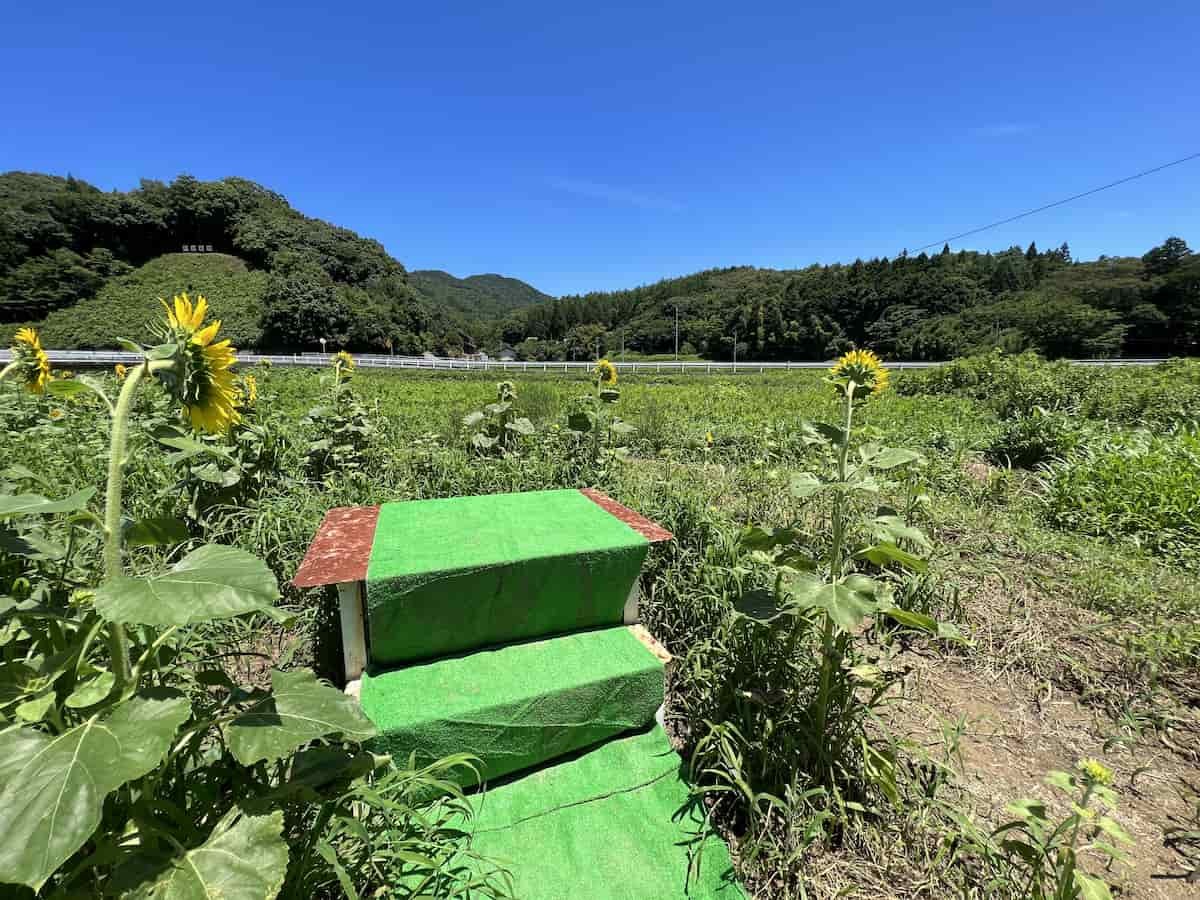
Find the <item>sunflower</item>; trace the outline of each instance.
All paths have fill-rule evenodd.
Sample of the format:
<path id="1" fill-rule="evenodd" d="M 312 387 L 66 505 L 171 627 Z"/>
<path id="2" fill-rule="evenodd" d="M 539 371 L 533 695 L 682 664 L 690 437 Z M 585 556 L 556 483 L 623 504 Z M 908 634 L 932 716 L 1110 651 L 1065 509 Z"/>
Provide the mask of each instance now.
<path id="1" fill-rule="evenodd" d="M 844 390 L 849 383 L 854 383 L 852 399 L 858 401 L 883 392 L 887 388 L 890 375 L 880 360 L 871 350 L 853 350 L 840 357 L 830 371 L 830 376 L 834 383 Z"/>
<path id="2" fill-rule="evenodd" d="M 198 296 L 194 305 L 185 293 L 173 298 L 173 307 L 161 301 L 165 309 L 168 336 L 178 347 L 175 364 L 165 379 L 185 411 L 194 428 L 212 433 L 224 432 L 241 418 L 237 411 L 238 393 L 231 367 L 235 362 L 235 352 L 228 340 L 214 341 L 222 324 L 218 319 L 205 327 L 204 322 L 208 307 L 206 298 Z"/>
<path id="3" fill-rule="evenodd" d="M 115 374 L 118 380 L 124 380 L 127 375 L 127 368 L 124 364 L 118 363 L 114 367 Z"/>
<path id="4" fill-rule="evenodd" d="M 1104 786 L 1110 785 L 1113 780 L 1113 772 L 1107 767 L 1095 759 L 1085 758 L 1078 762 L 1076 768 L 1091 782 Z"/>
<path id="5" fill-rule="evenodd" d="M 600 383 L 605 384 L 616 384 L 618 380 L 618 373 L 615 365 L 606 359 L 602 359 L 597 364 L 595 369 L 596 375 Z"/>
<path id="6" fill-rule="evenodd" d="M 248 373 L 240 377 L 238 382 L 239 396 L 242 402 L 241 405 L 245 407 L 253 407 L 257 401 L 258 393 L 257 382 L 255 378 L 252 374 Z"/>
<path id="7" fill-rule="evenodd" d="M 24 381 L 26 388 L 30 393 L 42 394 L 51 379 L 51 369 L 49 359 L 41 344 L 36 330 L 27 327 L 17 330 L 11 349 L 13 361 L 11 367 Z"/>
<path id="8" fill-rule="evenodd" d="M 336 369 L 341 369 L 348 373 L 353 371 L 355 367 L 355 362 L 353 357 L 346 351 L 339 351 L 332 359 L 332 363 Z"/>

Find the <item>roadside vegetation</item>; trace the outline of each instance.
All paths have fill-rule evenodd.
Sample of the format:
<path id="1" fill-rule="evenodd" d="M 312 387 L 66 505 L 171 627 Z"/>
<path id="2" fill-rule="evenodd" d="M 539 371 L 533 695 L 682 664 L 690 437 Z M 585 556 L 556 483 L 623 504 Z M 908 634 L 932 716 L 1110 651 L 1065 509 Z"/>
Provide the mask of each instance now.
<path id="1" fill-rule="evenodd" d="M 690 767 L 697 800 L 730 844 L 743 882 L 754 897 L 1187 898 L 1200 878 L 1200 552 L 1196 417 L 1200 363 L 1179 361 L 1145 369 L 1087 369 L 995 352 L 922 373 L 888 373 L 870 353 L 848 355 L 833 373 L 627 378 L 603 366 L 592 379 L 528 378 L 500 385 L 471 373 L 365 373 L 340 356 L 322 373 L 263 367 L 231 375 L 202 314 L 176 307 L 140 366 L 122 373 L 50 375 L 30 334 L 17 339 L 19 361 L 0 388 L 0 648 L 0 878 L 35 891 L 90 896 L 132 885 L 148 896 L 187 896 L 183 881 L 234 846 L 253 863 L 231 874 L 244 896 L 504 896 L 504 870 L 474 857 L 447 769 L 471 760 L 381 760 L 364 748 L 371 728 L 332 686 L 339 657 L 332 592 L 298 592 L 287 584 L 328 507 L 464 494 L 595 486 L 672 530 L 676 539 L 652 552 L 644 571 L 645 622 L 673 654 L 667 728 Z M 158 743 L 117 766 L 66 837 L 32 827 L 39 804 L 73 773 L 39 748 L 70 741 L 92 753 L 89 722 L 144 723 Z M 191 596 L 156 606 L 146 601 L 147 584 L 172 597 L 172 574 L 197 570 L 218 587 L 221 609 Z M 285 724 L 292 698 L 328 707 L 327 728 L 307 732 Z M 249 728 L 268 706 L 284 724 Z"/>

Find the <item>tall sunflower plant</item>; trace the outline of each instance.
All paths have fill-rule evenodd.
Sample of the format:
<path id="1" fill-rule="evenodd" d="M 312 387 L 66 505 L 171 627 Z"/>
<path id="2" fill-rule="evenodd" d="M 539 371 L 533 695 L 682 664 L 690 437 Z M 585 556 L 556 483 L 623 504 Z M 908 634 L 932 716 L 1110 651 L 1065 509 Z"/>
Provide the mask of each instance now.
<path id="1" fill-rule="evenodd" d="M 822 787 L 834 791 L 866 776 L 889 797 L 896 797 L 894 764 L 889 753 L 873 747 L 864 725 L 870 712 L 859 698 L 865 695 L 877 703 L 886 689 L 887 676 L 863 657 L 859 641 L 869 620 L 886 619 L 899 626 L 947 639 L 961 639 L 953 625 L 901 608 L 895 601 L 896 588 L 906 577 L 926 571 L 930 541 L 923 532 L 905 521 L 894 508 L 876 502 L 879 494 L 894 484 L 888 479 L 925 462 L 915 451 L 856 440 L 856 429 L 873 401 L 888 388 L 889 372 L 874 353 L 856 349 L 839 358 L 825 379 L 839 401 L 840 419 L 837 423 L 809 423 L 804 426 L 804 441 L 833 459 L 832 471 L 798 473 L 790 479 L 790 493 L 810 515 L 781 530 L 748 526 L 739 537 L 743 550 L 773 573 L 772 590 L 749 591 L 734 602 L 735 616 L 755 627 L 767 628 L 794 648 L 813 642 L 818 663 L 812 713 L 810 770 L 819 774 Z M 845 770 L 849 759 L 860 760 L 853 775 Z"/>
<path id="2" fill-rule="evenodd" d="M 628 450 L 621 442 L 636 431 L 635 427 L 615 414 L 615 408 L 620 399 L 620 392 L 617 386 L 619 378 L 617 366 L 607 359 L 600 359 L 592 372 L 593 391 L 576 399 L 568 415 L 568 431 L 576 437 L 578 448 L 587 450 L 591 462 L 603 469 L 613 460 L 624 459 Z"/>
<path id="3" fill-rule="evenodd" d="M 155 346 L 124 343 L 141 358 L 121 377 L 115 401 L 88 380 L 52 381 L 47 358 L 35 332 L 21 332 L 0 378 L 60 397 L 95 389 L 111 414 L 108 476 L 102 497 L 93 486 L 68 497 L 0 493 L 0 883 L 3 896 L 202 896 L 275 897 L 300 865 L 337 858 L 337 846 L 289 859 L 289 845 L 309 846 L 305 823 L 323 822 L 310 803 L 388 762 L 362 749 L 375 730 L 353 701 L 306 670 L 272 671 L 269 688 L 237 684 L 220 661 L 227 656 L 213 623 L 250 616 L 284 622 L 275 575 L 261 560 L 233 546 L 203 545 L 184 553 L 183 536 L 160 521 L 128 521 L 121 506 L 135 394 L 151 379 L 162 383 L 186 420 L 201 432 L 222 432 L 239 420 L 246 395 L 233 376 L 234 349 L 219 337 L 220 322 L 206 323 L 207 302 L 183 295 L 168 306 Z M 163 544 L 178 561 L 164 570 L 131 565 L 128 546 Z M 102 566 L 80 562 L 73 549 L 90 541 L 102 546 Z M 67 536 L 60 554 L 40 537 L 55 528 Z"/>
<path id="4" fill-rule="evenodd" d="M 356 364 L 352 355 L 345 351 L 340 351 L 330 358 L 330 370 L 321 379 L 329 388 L 328 401 L 310 409 L 301 422 L 313 435 L 306 450 L 305 469 L 311 479 L 323 482 L 336 473 L 362 471 L 365 453 L 375 428 L 368 411 L 351 387 Z"/>

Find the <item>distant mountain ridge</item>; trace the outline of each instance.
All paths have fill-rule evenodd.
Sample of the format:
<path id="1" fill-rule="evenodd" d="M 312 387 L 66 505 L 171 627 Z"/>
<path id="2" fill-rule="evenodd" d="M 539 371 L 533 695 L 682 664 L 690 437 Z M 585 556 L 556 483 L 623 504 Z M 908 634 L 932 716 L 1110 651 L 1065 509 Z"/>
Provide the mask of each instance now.
<path id="1" fill-rule="evenodd" d="M 519 279 L 492 273 L 481 274 L 460 278 L 441 270 L 417 270 L 408 272 L 409 283 L 423 296 L 434 304 L 455 310 L 468 318 L 488 320 L 499 319 L 514 311 L 555 299 Z"/>

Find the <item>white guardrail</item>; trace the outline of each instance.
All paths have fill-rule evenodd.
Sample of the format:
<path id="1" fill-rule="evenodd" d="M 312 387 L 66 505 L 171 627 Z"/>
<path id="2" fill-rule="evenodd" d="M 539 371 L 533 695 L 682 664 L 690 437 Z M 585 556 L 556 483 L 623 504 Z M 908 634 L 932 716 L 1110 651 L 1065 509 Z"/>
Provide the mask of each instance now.
<path id="1" fill-rule="evenodd" d="M 357 367 L 376 369 L 506 372 L 513 371 L 560 373 L 583 372 L 593 369 L 595 362 L 512 361 L 363 354 L 353 354 Z M 621 371 L 633 374 L 754 374 L 776 371 L 827 369 L 833 361 L 758 362 L 676 361 L 623 361 L 611 360 Z M 119 363 L 130 364 L 139 361 L 138 354 L 122 351 L 91 351 L 47 350 L 51 362 L 60 367 L 109 367 Z M 250 365 L 265 361 L 281 366 L 322 367 L 328 365 L 331 353 L 262 354 L 243 352 L 238 354 L 239 363 Z M 1164 362 L 1162 358 L 1086 359 L 1070 360 L 1073 364 L 1089 366 L 1147 366 Z M 941 362 L 889 361 L 885 363 L 891 369 L 918 369 L 940 366 Z M 4 348 L 0 353 L 0 364 L 11 360 L 11 352 Z"/>

